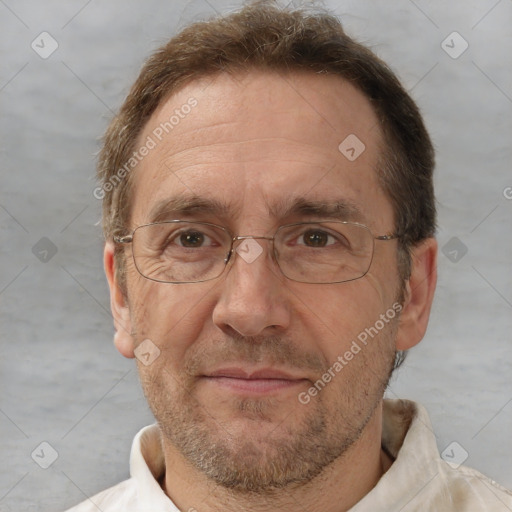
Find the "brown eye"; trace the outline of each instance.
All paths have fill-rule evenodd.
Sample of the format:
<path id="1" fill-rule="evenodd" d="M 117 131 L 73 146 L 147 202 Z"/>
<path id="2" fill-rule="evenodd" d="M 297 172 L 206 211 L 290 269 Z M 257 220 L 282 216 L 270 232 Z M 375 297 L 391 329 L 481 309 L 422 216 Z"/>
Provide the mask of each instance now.
<path id="1" fill-rule="evenodd" d="M 329 234 L 325 232 L 316 230 L 310 230 L 305 232 L 303 236 L 303 241 L 306 246 L 313 247 L 324 247 L 328 244 L 329 238 Z"/>
<path id="2" fill-rule="evenodd" d="M 200 247 L 202 246 L 205 240 L 205 235 L 198 231 L 187 231 L 189 232 L 182 233 L 179 237 L 179 242 L 183 247 L 187 247 L 191 248 Z"/>

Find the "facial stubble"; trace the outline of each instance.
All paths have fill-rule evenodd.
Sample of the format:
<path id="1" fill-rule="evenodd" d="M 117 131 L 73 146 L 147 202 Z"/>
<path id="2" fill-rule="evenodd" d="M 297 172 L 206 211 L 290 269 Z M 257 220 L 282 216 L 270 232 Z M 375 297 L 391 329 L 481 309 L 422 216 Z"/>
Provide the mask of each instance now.
<path id="1" fill-rule="evenodd" d="M 230 404 L 233 411 L 246 422 L 250 435 L 241 428 L 236 428 L 217 417 L 215 408 L 201 403 L 196 396 L 196 380 L 194 372 L 204 362 L 235 360 L 250 363 L 264 362 L 281 363 L 293 368 L 315 368 L 319 377 L 326 371 L 326 362 L 314 356 L 302 353 L 284 339 L 274 337 L 255 340 L 243 338 L 218 341 L 211 345 L 210 353 L 205 347 L 192 351 L 182 373 L 174 376 L 166 366 L 160 366 L 149 372 L 139 365 L 142 386 L 149 404 L 157 420 L 166 443 L 176 448 L 189 463 L 214 483 L 235 493 L 269 495 L 279 489 L 301 485 L 317 477 L 338 458 L 343 457 L 361 436 L 380 402 L 392 373 L 395 354 L 393 347 L 398 321 L 396 317 L 370 343 L 379 345 L 380 351 L 366 347 L 357 356 L 360 362 L 357 369 L 352 361 L 335 379 L 345 380 L 337 396 L 333 394 L 335 382 L 329 383 L 333 388 L 329 390 L 324 389 L 306 405 L 295 401 L 293 410 L 279 422 L 275 422 L 275 409 L 280 403 L 273 398 L 233 398 Z M 258 425 L 264 426 L 264 435 L 258 436 Z M 376 353 L 381 361 L 375 365 L 375 357 Z"/>

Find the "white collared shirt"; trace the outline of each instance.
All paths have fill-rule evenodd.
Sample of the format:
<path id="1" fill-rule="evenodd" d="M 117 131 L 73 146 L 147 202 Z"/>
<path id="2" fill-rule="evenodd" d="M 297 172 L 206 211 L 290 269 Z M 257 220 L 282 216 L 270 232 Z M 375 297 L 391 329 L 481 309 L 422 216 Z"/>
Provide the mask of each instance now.
<path id="1" fill-rule="evenodd" d="M 457 454 L 453 450 L 444 455 L 448 461 L 453 454 L 453 462 L 448 463 L 440 457 L 428 415 L 422 405 L 406 400 L 385 400 L 383 410 L 383 429 L 382 446 L 395 460 L 373 489 L 359 502 L 349 512 L 445 512 L 449 511 L 464 512 L 512 512 L 512 493 L 473 469 L 456 464 Z M 67 512 L 134 512 L 180 512 L 164 492 L 159 483 L 165 472 L 165 463 L 160 440 L 160 431 L 156 424 L 142 429 L 134 438 L 130 459 L 130 479 L 100 493 Z"/>

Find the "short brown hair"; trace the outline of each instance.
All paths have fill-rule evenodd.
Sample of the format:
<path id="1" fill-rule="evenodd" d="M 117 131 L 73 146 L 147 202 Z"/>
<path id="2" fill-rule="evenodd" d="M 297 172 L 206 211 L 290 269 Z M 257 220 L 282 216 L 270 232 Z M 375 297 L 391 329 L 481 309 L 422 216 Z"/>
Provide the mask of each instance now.
<path id="1" fill-rule="evenodd" d="M 377 170 L 380 182 L 394 209 L 395 230 L 400 235 L 398 265 L 403 281 L 410 276 L 410 250 L 413 245 L 434 234 L 436 213 L 432 177 L 434 165 L 434 151 L 418 108 L 389 67 L 368 49 L 346 35 L 339 20 L 323 10 L 303 10 L 281 9 L 272 1 L 261 0 L 251 3 L 236 13 L 191 25 L 174 37 L 148 59 L 119 112 L 108 128 L 99 158 L 98 177 L 102 185 L 109 183 L 132 156 L 138 137 L 152 114 L 163 101 L 180 88 L 197 79 L 225 72 L 233 73 L 261 69 L 279 72 L 307 71 L 343 77 L 366 95 L 378 117 L 385 143 Z M 119 232 L 126 232 L 130 216 L 131 179 L 129 174 L 115 186 L 103 187 L 103 229 L 107 240 Z M 123 268 L 122 256 L 116 251 L 116 271 Z M 119 272 L 120 282 L 124 282 L 124 272 Z"/>

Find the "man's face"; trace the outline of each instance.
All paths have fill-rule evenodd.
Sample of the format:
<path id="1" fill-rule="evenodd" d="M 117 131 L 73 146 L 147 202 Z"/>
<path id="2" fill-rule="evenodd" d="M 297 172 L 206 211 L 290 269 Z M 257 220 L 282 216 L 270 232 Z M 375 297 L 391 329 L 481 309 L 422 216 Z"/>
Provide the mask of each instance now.
<path id="1" fill-rule="evenodd" d="M 127 283 L 132 339 L 135 347 L 148 338 L 161 352 L 151 365 L 138 364 L 146 397 L 164 433 L 167 449 L 180 454 L 216 482 L 240 491 L 268 489 L 311 479 L 362 436 L 379 405 L 394 361 L 398 315 L 366 340 L 348 361 L 344 356 L 361 333 L 375 325 L 396 301 L 400 291 L 396 262 L 396 241 L 376 242 L 372 266 L 364 278 L 339 284 L 305 284 L 285 279 L 273 259 L 271 241 L 257 240 L 264 252 L 250 263 L 236 252 L 222 275 L 213 281 L 189 284 L 167 284 L 150 281 L 139 275 L 127 251 Z M 377 161 L 383 142 L 375 114 L 365 96 L 340 78 L 310 74 L 281 75 L 259 72 L 234 77 L 223 75 L 191 83 L 160 106 L 147 124 L 139 140 L 141 144 L 170 117 L 193 97 L 198 104 L 174 126 L 138 165 L 134 179 L 131 228 L 154 221 L 150 212 L 165 200 L 196 198 L 223 206 L 219 209 L 190 208 L 181 212 L 168 207 L 158 219 L 181 219 L 220 224 L 236 235 L 272 236 L 280 225 L 304 221 L 328 220 L 321 211 L 294 208 L 298 203 L 347 204 L 357 213 L 346 219 L 366 224 L 375 236 L 393 232 L 393 208 L 379 186 L 376 173 Z M 337 148 L 352 133 L 366 146 L 353 162 Z M 331 367 L 332 377 L 316 394 L 307 392 Z M 343 359 L 342 369 L 332 367 L 340 355 Z"/>

